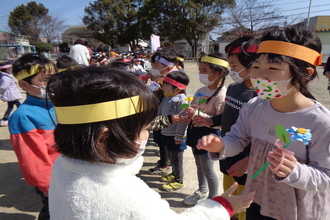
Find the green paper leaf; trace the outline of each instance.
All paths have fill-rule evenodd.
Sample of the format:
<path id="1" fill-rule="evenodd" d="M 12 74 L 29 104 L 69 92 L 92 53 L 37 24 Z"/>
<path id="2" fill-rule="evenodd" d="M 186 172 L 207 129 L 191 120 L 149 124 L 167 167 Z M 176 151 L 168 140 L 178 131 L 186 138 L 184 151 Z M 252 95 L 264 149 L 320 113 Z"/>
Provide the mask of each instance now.
<path id="1" fill-rule="evenodd" d="M 287 143 L 285 144 L 289 143 L 289 138 L 285 128 L 281 125 L 277 124 L 276 127 L 276 134 L 279 140 L 280 139 L 283 143 Z"/>
<path id="2" fill-rule="evenodd" d="M 199 101 L 199 105 L 200 105 L 207 102 L 207 99 L 204 98 Z"/>
<path id="3" fill-rule="evenodd" d="M 187 104 L 183 104 L 181 105 L 180 106 L 181 109 L 185 109 L 190 106 Z"/>

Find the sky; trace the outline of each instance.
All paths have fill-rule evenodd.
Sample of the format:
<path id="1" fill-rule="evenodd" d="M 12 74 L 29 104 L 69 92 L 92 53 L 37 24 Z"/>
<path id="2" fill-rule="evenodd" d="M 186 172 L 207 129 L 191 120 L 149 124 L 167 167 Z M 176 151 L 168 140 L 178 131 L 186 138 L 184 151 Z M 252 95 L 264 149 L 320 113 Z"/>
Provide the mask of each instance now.
<path id="1" fill-rule="evenodd" d="M 0 30 L 5 31 L 11 31 L 7 26 L 8 17 L 10 12 L 14 10 L 14 8 L 22 4 L 26 5 L 29 1 L 34 1 L 38 3 L 42 3 L 45 7 L 49 9 L 49 15 L 57 15 L 66 21 L 66 25 L 70 26 L 77 25 L 83 25 L 82 18 L 84 15 L 84 8 L 89 5 L 89 2 L 95 2 L 88 0 L 10 0 L 5 3 L 1 4 L 0 11 Z M 307 18 L 310 1 L 312 1 L 310 17 L 325 15 L 330 15 L 330 0 L 274 0 L 274 6 L 283 16 L 289 20 L 294 17 Z M 6 0 L 1 0 L 2 3 Z"/>

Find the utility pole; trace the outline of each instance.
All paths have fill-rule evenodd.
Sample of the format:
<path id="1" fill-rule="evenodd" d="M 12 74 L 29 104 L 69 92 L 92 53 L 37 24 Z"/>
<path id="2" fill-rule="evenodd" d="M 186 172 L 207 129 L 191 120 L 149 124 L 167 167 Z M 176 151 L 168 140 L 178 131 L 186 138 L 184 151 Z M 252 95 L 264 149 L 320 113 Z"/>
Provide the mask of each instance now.
<path id="1" fill-rule="evenodd" d="M 310 19 L 310 14 L 311 8 L 312 0 L 310 0 L 308 12 L 308 15 L 306 24 L 306 28 L 308 31 Z"/>

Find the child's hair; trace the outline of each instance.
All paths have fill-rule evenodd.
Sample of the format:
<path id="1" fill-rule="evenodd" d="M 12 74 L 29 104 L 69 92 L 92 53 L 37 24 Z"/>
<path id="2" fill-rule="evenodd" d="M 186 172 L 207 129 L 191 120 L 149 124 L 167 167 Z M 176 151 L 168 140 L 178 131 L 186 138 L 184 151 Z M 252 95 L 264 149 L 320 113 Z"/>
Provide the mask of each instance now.
<path id="1" fill-rule="evenodd" d="M 187 74 L 184 73 L 180 71 L 173 71 L 171 72 L 167 75 L 165 76 L 174 80 L 175 80 L 175 81 L 187 86 L 189 84 L 190 80 Z M 170 84 L 171 85 L 173 89 L 174 89 L 179 87 L 173 85 L 169 83 L 167 84 Z M 182 89 L 180 93 L 185 93 L 185 89 Z M 167 82 L 164 81 L 164 84 L 166 84 Z"/>
<path id="2" fill-rule="evenodd" d="M 79 65 L 77 61 L 74 59 L 66 55 L 64 55 L 62 56 L 56 60 L 56 65 L 58 69 L 66 69 L 70 70 L 69 69 L 77 67 Z"/>
<path id="3" fill-rule="evenodd" d="M 0 66 L 12 65 L 12 63 L 8 62 L 2 62 L 1 61 Z M 5 71 L 9 68 L 3 68 L 1 69 L 0 70 L 0 71 L 4 72 Z"/>
<path id="4" fill-rule="evenodd" d="M 309 98 L 315 99 L 313 95 L 308 91 L 307 84 L 317 76 L 317 72 L 316 67 L 309 63 L 299 59 L 282 55 L 269 53 L 268 56 L 269 61 L 274 63 L 287 62 L 290 66 L 290 70 L 293 77 L 292 82 L 293 86 L 299 84 L 299 89 L 302 94 Z M 265 33 L 260 42 L 271 40 L 281 41 L 301 45 L 321 53 L 322 46 L 319 38 L 312 31 L 304 30 L 300 31 L 292 27 L 287 28 L 279 28 L 269 32 Z M 309 74 L 306 68 L 313 68 L 314 72 L 311 76 Z M 257 58 L 259 57 L 264 53 L 258 53 Z"/>
<path id="5" fill-rule="evenodd" d="M 250 67 L 257 56 L 257 51 L 259 43 L 259 39 L 252 37 L 254 36 L 244 36 L 235 40 L 230 43 L 225 47 L 225 51 L 227 55 L 227 58 L 232 55 L 236 54 L 239 61 L 245 68 L 249 68 Z M 251 47 L 255 47 L 254 50 L 251 50 Z M 239 53 L 238 53 L 234 51 L 240 50 Z"/>
<path id="6" fill-rule="evenodd" d="M 109 128 L 109 135 L 106 139 L 106 156 L 114 161 L 117 157 L 129 158 L 135 155 L 137 151 L 134 146 L 134 141 L 143 128 L 149 124 L 155 117 L 157 113 L 157 99 L 148 87 L 135 77 L 127 72 L 119 70 L 100 67 L 91 66 L 75 70 L 68 71 L 65 73 L 59 73 L 50 79 L 47 88 L 47 92 L 53 104 L 58 107 L 85 105 L 124 99 L 139 95 L 140 105 L 136 106 L 136 114 L 111 120 L 90 123 L 76 124 L 58 124 L 54 132 L 57 150 L 66 157 L 93 162 L 101 161 L 102 157 L 94 143 L 100 138 L 100 134 L 105 128 Z M 114 109 L 109 109 L 110 113 Z"/>
<path id="7" fill-rule="evenodd" d="M 57 69 L 55 63 L 43 56 L 35 53 L 30 53 L 22 56 L 18 59 L 17 59 L 13 65 L 13 70 L 12 68 L 13 74 L 16 78 L 18 74 L 18 73 L 23 70 L 27 70 L 28 74 L 30 74 L 31 75 L 23 80 L 31 84 L 31 80 L 35 75 L 31 72 L 31 68 L 36 65 L 39 65 L 37 71 L 37 72 L 41 72 L 43 70 L 49 70 L 49 68 L 46 68 L 46 65 L 52 65 L 55 70 Z"/>
<path id="8" fill-rule="evenodd" d="M 214 93 L 214 94 L 207 99 L 207 103 L 215 96 L 217 95 L 224 85 L 226 77 L 229 73 L 229 69 L 223 66 L 218 65 L 206 62 L 203 62 L 208 65 L 210 69 L 214 72 L 218 72 L 223 73 L 222 78 L 221 84 L 220 85 Z M 227 60 L 223 58 L 223 54 L 219 53 L 211 53 L 207 55 L 207 56 L 216 58 L 221 59 L 225 61 L 227 61 Z M 201 60 L 203 56 L 202 56 L 198 59 L 198 63 L 199 65 L 202 61 Z"/>
<path id="9" fill-rule="evenodd" d="M 158 50 L 152 55 L 151 59 L 151 63 L 155 63 L 157 57 L 163 58 L 164 59 L 169 62 L 173 63 L 175 66 L 178 62 L 177 57 L 177 53 L 175 49 L 167 47 L 164 47 L 159 50 Z M 165 66 L 167 65 L 162 64 Z"/>

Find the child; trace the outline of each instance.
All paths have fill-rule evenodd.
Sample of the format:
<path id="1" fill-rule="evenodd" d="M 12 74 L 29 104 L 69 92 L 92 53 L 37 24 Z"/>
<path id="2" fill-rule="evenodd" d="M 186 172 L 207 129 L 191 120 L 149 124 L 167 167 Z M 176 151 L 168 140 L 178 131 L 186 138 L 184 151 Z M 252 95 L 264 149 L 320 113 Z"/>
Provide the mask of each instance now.
<path id="1" fill-rule="evenodd" d="M 326 64 L 324 68 L 323 74 L 324 74 L 327 79 L 328 77 L 328 84 L 327 89 L 329 92 L 330 95 L 330 55 L 327 60 Z"/>
<path id="2" fill-rule="evenodd" d="M 221 54 L 217 53 L 212 53 L 207 56 L 202 56 L 199 61 L 200 82 L 204 84 L 205 86 L 197 90 L 196 94 L 200 94 L 201 97 L 195 96 L 191 106 L 196 106 L 196 109 L 191 107 L 186 108 L 186 115 L 191 119 L 195 115 L 201 115 L 205 117 L 211 117 L 223 112 L 226 91 L 226 87 L 224 86 L 225 78 L 228 74 L 228 69 L 229 65 L 227 61 L 221 58 Z M 198 150 L 196 146 L 198 139 L 205 135 L 212 133 L 216 134 L 220 134 L 218 129 L 215 129 L 207 127 L 201 127 L 197 125 L 196 127 L 188 126 L 187 133 L 187 144 L 192 147 L 194 157 L 197 168 L 197 172 L 199 185 L 199 189 L 190 196 L 186 197 L 183 202 L 188 205 L 195 205 L 198 201 L 207 198 L 205 197 L 214 198 L 218 193 L 218 178 L 214 169 L 214 162 L 208 158 L 207 151 L 203 150 Z M 198 102 L 203 99 L 207 99 L 207 102 L 203 104 Z"/>
<path id="3" fill-rule="evenodd" d="M 168 182 L 170 183 L 162 185 L 162 189 L 168 191 L 181 189 L 185 186 L 183 182 L 183 153 L 186 148 L 185 137 L 186 129 L 187 125 L 183 122 L 178 124 L 171 124 L 167 127 L 162 129 L 161 133 L 162 135 L 162 141 L 164 145 L 167 149 L 172 168 L 172 173 L 162 177 L 160 181 Z M 163 85 L 164 97 L 159 107 L 158 115 L 178 115 L 182 110 L 180 106 L 187 103 L 186 96 L 184 95 L 185 89 L 189 83 L 189 79 L 187 75 L 179 71 L 172 71 L 164 78 Z"/>
<path id="4" fill-rule="evenodd" d="M 63 56 L 57 59 L 56 61 L 56 65 L 58 69 L 57 73 L 58 72 L 61 72 L 76 68 L 78 68 L 79 65 L 77 61 L 70 57 L 66 55 L 63 55 Z"/>
<path id="5" fill-rule="evenodd" d="M 17 108 L 22 104 L 18 101 L 23 98 L 22 97 L 17 87 L 17 84 L 14 79 L 12 75 L 12 64 L 8 62 L 2 62 L 4 63 L 0 63 L 0 88 L 1 100 L 5 102 L 7 102 L 7 109 L 0 123 L 0 126 L 7 126 L 8 124 L 8 119 L 14 107 L 15 104 Z"/>
<path id="6" fill-rule="evenodd" d="M 141 64 L 142 59 L 137 57 L 136 56 L 133 60 L 133 67 L 132 67 L 135 73 L 136 73 L 140 75 L 145 75 L 147 73 L 144 69 Z"/>
<path id="7" fill-rule="evenodd" d="M 163 90 L 162 88 L 163 84 L 163 80 L 166 75 L 172 71 L 177 71 L 176 65 L 177 59 L 175 50 L 171 48 L 162 48 L 153 54 L 151 61 L 152 68 L 150 73 L 148 73 L 149 77 L 154 81 L 160 85 L 160 88 L 154 92 L 160 103 L 164 96 Z M 168 166 L 168 152 L 161 139 L 161 130 L 153 131 L 153 138 L 155 143 L 159 146 L 160 150 L 160 159 L 155 167 L 148 170 L 149 174 L 165 175 L 169 174 L 170 170 Z"/>
<path id="8" fill-rule="evenodd" d="M 151 91 L 140 81 L 129 73 L 123 71 L 101 67 L 89 67 L 55 75 L 49 82 L 48 93 L 52 102 L 54 103 L 58 124 L 55 130 L 56 149 L 63 155 L 55 162 L 52 174 L 50 190 L 50 212 L 53 219 L 109 219 L 139 219 L 143 220 L 166 219 L 229 219 L 228 212 L 216 201 L 227 202 L 222 198 L 217 197 L 213 200 L 207 200 L 202 204 L 178 214 L 171 210 L 167 202 L 161 199 L 160 195 L 151 189 L 140 179 L 136 176 L 143 164 L 143 154 L 148 137 L 147 127 L 157 114 L 157 100 Z M 236 185 L 222 195 L 227 200 L 232 204 L 235 211 L 246 208 L 252 200 L 253 193 L 240 197 L 228 195 L 235 189 Z"/>
<path id="9" fill-rule="evenodd" d="M 27 98 L 19 108 L 13 113 L 9 119 L 9 124 L 10 140 L 15 152 L 24 178 L 27 184 L 36 187 L 37 193 L 41 195 L 43 206 L 38 219 L 49 219 L 48 202 L 48 191 L 52 167 L 55 160 L 59 155 L 53 147 L 55 143 L 53 133 L 55 126 L 55 117 L 52 103 L 46 100 L 46 88 L 49 78 L 55 74 L 55 64 L 46 58 L 35 54 L 26 54 L 19 58 L 13 65 L 13 75 L 17 78 L 19 86 L 27 93 Z"/>
<path id="10" fill-rule="evenodd" d="M 292 220 L 309 219 L 330 219 L 330 214 L 329 210 L 330 198 L 329 188 L 330 184 L 330 166 L 329 139 L 324 137 L 329 137 L 330 117 L 330 111 L 315 100 L 307 88 L 307 84 L 317 76 L 316 67 L 321 63 L 321 43 L 318 37 L 311 31 L 299 31 L 293 28 L 273 30 L 262 37 L 257 58 L 252 68 L 251 79 L 259 98 L 254 98 L 243 108 L 236 123 L 223 139 L 212 135 L 205 136 L 199 141 L 198 148 L 208 150 L 214 158 L 223 158 L 235 155 L 242 151 L 247 144 L 251 141 L 251 149 L 248 167 L 248 175 L 244 192 L 256 191 L 254 202 L 246 214 L 247 219 L 288 219 Z M 276 124 L 280 124 L 286 128 L 294 127 L 311 129 L 312 138 L 305 147 L 304 142 L 294 141 L 288 149 L 293 152 L 282 153 L 281 149 L 275 147 L 275 142 L 278 138 L 275 131 Z M 268 161 L 271 164 L 254 179 L 250 178 Z M 266 89 L 260 87 L 263 83 Z"/>
<path id="11" fill-rule="evenodd" d="M 223 113 L 212 117 L 213 118 L 206 118 L 201 116 L 197 117 L 194 117 L 194 125 L 200 124 L 200 126 L 221 126 L 221 137 L 224 137 L 226 133 L 230 131 L 231 128 L 235 123 L 243 106 L 253 97 L 257 96 L 250 79 L 250 75 L 252 68 L 252 64 L 256 57 L 259 42 L 251 36 L 245 36 L 235 40 L 226 46 L 225 49 L 228 61 L 231 67 L 229 73 L 231 77 L 235 82 L 229 85 L 226 95 L 226 101 Z M 235 181 L 239 184 L 238 188 L 235 193 L 236 195 L 240 195 L 243 191 L 247 175 L 246 172 L 247 171 L 248 157 L 250 149 L 250 142 L 243 152 L 233 157 L 230 157 L 220 160 L 220 169 L 223 174 L 223 187 L 225 192 Z M 240 220 L 246 220 L 245 212 L 234 215 Z"/>

